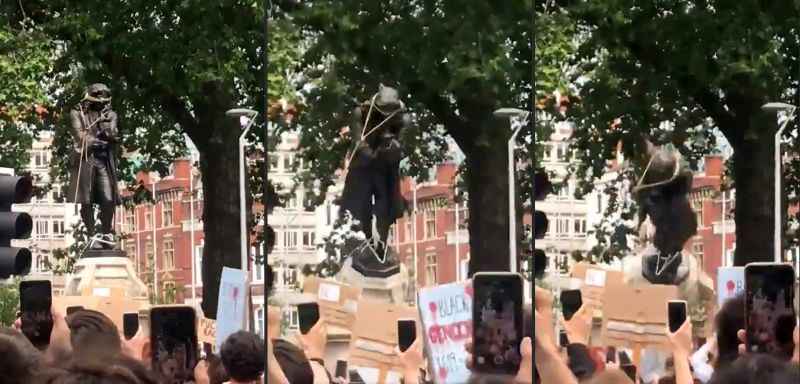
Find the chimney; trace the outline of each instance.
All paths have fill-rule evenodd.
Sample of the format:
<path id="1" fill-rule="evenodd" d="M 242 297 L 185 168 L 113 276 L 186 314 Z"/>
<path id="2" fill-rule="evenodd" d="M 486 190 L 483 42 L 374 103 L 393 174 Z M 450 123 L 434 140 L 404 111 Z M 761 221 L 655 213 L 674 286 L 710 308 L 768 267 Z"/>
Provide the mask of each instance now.
<path id="1" fill-rule="evenodd" d="M 453 163 L 447 163 L 437 165 L 436 179 L 437 185 L 447 185 L 451 184 L 455 182 L 455 177 L 457 170 L 457 166 Z"/>
<path id="2" fill-rule="evenodd" d="M 707 155 L 705 158 L 705 163 L 704 167 L 706 176 L 711 177 L 721 177 L 723 173 L 724 167 L 723 159 L 721 155 Z"/>
<path id="3" fill-rule="evenodd" d="M 182 158 L 180 159 L 176 159 L 173 164 L 173 174 L 176 179 L 189 179 L 191 170 L 191 163 L 190 159 L 186 158 Z"/>

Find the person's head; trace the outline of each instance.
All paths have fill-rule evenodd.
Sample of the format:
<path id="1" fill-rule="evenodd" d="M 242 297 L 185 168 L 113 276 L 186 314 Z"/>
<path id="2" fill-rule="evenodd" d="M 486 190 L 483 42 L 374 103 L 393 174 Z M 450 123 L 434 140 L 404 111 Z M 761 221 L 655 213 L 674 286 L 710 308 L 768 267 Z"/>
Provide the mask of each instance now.
<path id="1" fill-rule="evenodd" d="M 766 354 L 752 354 L 741 357 L 722 369 L 716 371 L 709 384 L 759 384 L 763 383 L 776 384 L 783 384 L 796 383 L 800 382 L 800 367 Z"/>
<path id="2" fill-rule="evenodd" d="M 8 328 L 0 328 L 0 370 L 3 376 L 3 382 L 8 384 L 25 383 L 29 382 L 40 364 L 41 354 L 28 340 L 21 332 Z"/>
<path id="3" fill-rule="evenodd" d="M 120 333 L 117 327 L 107 316 L 100 312 L 94 310 L 82 309 L 66 317 L 66 323 L 70 330 L 70 340 L 74 353 L 81 354 L 96 352 L 100 353 L 104 356 L 115 355 L 121 352 L 121 342 Z"/>
<path id="4" fill-rule="evenodd" d="M 74 358 L 47 372 L 38 382 L 42 384 L 157 384 L 147 372 L 141 371 L 142 367 L 131 368 L 139 363 L 129 359 L 122 361 L 119 356 L 109 359 L 87 358 L 83 356 L 75 356 Z"/>
<path id="5" fill-rule="evenodd" d="M 633 382 L 627 376 L 624 372 L 618 369 L 608 369 L 594 376 L 591 380 L 587 381 L 588 384 L 632 384 Z"/>
<path id="6" fill-rule="evenodd" d="M 737 336 L 738 331 L 745 328 L 745 303 L 744 296 L 741 294 L 727 300 L 717 314 L 715 319 L 716 325 L 717 348 L 718 350 L 715 369 L 720 369 L 730 364 L 738 358 L 738 346 L 740 342 Z"/>
<path id="7" fill-rule="evenodd" d="M 222 384 L 230 380 L 230 378 L 226 371 L 224 366 L 220 357 L 214 354 L 209 354 L 206 358 L 208 365 L 208 375 L 210 384 Z"/>
<path id="8" fill-rule="evenodd" d="M 239 331 L 227 337 L 220 349 L 220 356 L 224 367 L 231 379 L 237 382 L 250 382 L 259 380 L 265 369 L 265 359 L 266 351 L 264 341 L 257 335 L 251 332 L 243 331 Z"/>

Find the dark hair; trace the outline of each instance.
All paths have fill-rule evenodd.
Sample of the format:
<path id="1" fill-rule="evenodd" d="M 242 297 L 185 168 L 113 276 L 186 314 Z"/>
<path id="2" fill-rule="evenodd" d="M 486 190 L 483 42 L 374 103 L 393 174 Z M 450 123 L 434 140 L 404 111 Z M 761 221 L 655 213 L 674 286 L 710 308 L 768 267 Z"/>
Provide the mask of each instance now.
<path id="1" fill-rule="evenodd" d="M 100 312 L 94 310 L 82 309 L 66 317 L 66 323 L 69 328 L 71 333 L 70 338 L 71 344 L 74 352 L 80 354 L 82 353 L 99 352 L 106 356 L 110 353 L 114 355 L 118 354 L 121 350 L 121 344 L 120 335 L 117 327 L 107 316 Z"/>
<path id="2" fill-rule="evenodd" d="M 210 384 L 222 384 L 231 380 L 219 356 L 213 354 L 209 354 L 206 358 L 208 365 L 208 375 Z"/>
<path id="3" fill-rule="evenodd" d="M 222 363 L 230 377 L 238 381 L 249 381 L 258 380 L 265 370 L 266 358 L 266 350 L 264 341 L 257 335 L 251 332 L 243 331 L 239 331 L 232 334 L 225 340 L 220 349 L 220 355 Z"/>
<path id="4" fill-rule="evenodd" d="M 39 366 L 41 357 L 40 353 L 23 334 L 13 329 L 7 328 L 0 328 L 0 371 L 3 375 L 3 383 L 13 384 L 20 383 L 20 384 L 29 382 Z"/>
<path id="5" fill-rule="evenodd" d="M 140 379 L 141 372 L 135 372 L 131 369 L 132 363 L 129 361 L 123 362 L 118 356 L 109 360 L 94 358 L 87 358 L 80 356 L 76 356 L 60 367 L 49 371 L 36 382 L 42 384 L 156 384 L 157 382 L 145 376 L 145 380 Z"/>
<path id="6" fill-rule="evenodd" d="M 716 371 L 709 384 L 754 384 L 758 383 L 781 384 L 797 383 L 800 382 L 800 366 L 776 358 L 766 354 L 752 354 L 741 357 L 723 369 Z"/>
<path id="7" fill-rule="evenodd" d="M 314 380 L 314 373 L 308 360 L 303 350 L 292 344 L 283 340 L 275 339 L 273 342 L 273 352 L 280 367 L 287 379 L 291 383 L 312 383 Z"/>
<path id="8" fill-rule="evenodd" d="M 738 347 L 740 343 L 737 334 L 738 331 L 745 328 L 745 297 L 741 294 L 727 300 L 717 314 L 715 319 L 718 354 L 715 366 L 716 371 L 729 365 L 738 358 Z"/>

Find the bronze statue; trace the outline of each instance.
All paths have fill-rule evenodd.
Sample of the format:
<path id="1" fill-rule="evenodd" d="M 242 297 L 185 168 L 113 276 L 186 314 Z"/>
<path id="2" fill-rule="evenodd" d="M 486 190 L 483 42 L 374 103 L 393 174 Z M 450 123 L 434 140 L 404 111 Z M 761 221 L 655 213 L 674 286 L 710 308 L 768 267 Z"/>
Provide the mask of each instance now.
<path id="1" fill-rule="evenodd" d="M 116 162 L 114 156 L 114 148 L 118 140 L 117 115 L 111 108 L 111 92 L 105 84 L 92 84 L 87 89 L 83 99 L 70 112 L 70 132 L 73 139 L 73 150 L 71 155 L 70 180 L 66 201 L 82 205 L 80 211 L 82 220 L 92 240 L 91 248 L 112 248 L 114 243 L 112 226 L 115 206 L 121 203 L 117 182 Z M 95 204 L 99 205 L 99 213 L 101 233 L 95 236 Z"/>
<path id="2" fill-rule="evenodd" d="M 404 127 L 410 125 L 410 119 L 396 89 L 380 85 L 378 93 L 355 109 L 350 133 L 355 145 L 348 158 L 344 189 L 340 202 L 343 213 L 348 211 L 359 224 L 360 228 L 366 236 L 365 244 L 352 254 L 353 268 L 366 276 L 385 277 L 399 272 L 399 263 L 387 243 L 390 228 L 398 218 L 402 217 L 406 205 L 400 190 L 400 176 L 399 163 L 404 156 L 399 141 L 400 133 Z M 373 216 L 375 216 L 375 225 L 377 233 L 373 233 Z"/>

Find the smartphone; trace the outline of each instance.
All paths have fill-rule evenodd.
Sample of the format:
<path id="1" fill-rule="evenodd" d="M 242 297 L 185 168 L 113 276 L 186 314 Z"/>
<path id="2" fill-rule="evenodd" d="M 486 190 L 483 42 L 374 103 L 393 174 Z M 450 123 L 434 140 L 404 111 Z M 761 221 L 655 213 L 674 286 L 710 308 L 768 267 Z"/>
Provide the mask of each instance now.
<path id="1" fill-rule="evenodd" d="M 627 352 L 623 351 L 619 351 L 619 362 L 621 366 L 624 365 L 628 365 L 632 364 L 632 361 L 630 357 Z"/>
<path id="2" fill-rule="evenodd" d="M 49 345 L 53 324 L 53 320 L 51 311 L 52 303 L 52 289 L 50 281 L 43 280 L 20 281 L 21 328 L 23 333 L 35 347 L 40 348 Z"/>
<path id="3" fill-rule="evenodd" d="M 133 338 L 138 331 L 139 327 L 139 317 L 137 312 L 133 312 L 129 313 L 123 313 L 123 333 L 126 340 Z"/>
<path id="4" fill-rule="evenodd" d="M 671 300 L 667 302 L 668 310 L 668 316 L 669 330 L 673 333 L 677 332 L 687 319 L 687 302 L 682 300 Z"/>
<path id="5" fill-rule="evenodd" d="M 520 274 L 508 272 L 481 272 L 475 274 L 473 278 L 474 303 L 473 312 L 474 367 L 476 372 L 491 375 L 515 375 L 519 369 L 521 361 L 520 346 L 523 333 L 523 315 L 522 311 L 523 291 L 523 280 Z"/>
<path id="6" fill-rule="evenodd" d="M 620 366 L 620 368 L 635 384 L 637 381 L 636 379 L 637 375 L 637 369 L 635 365 L 631 364 L 625 364 Z"/>
<path id="7" fill-rule="evenodd" d="M 310 303 L 302 303 L 297 305 L 298 315 L 298 319 L 299 327 L 301 334 L 307 334 L 319 320 L 320 316 L 319 311 L 319 305 L 315 302 Z"/>
<path id="8" fill-rule="evenodd" d="M 565 320 L 569 321 L 580 308 L 582 305 L 582 300 L 581 291 L 576 289 L 577 290 L 566 290 L 562 291 L 560 295 L 560 299 L 562 306 L 562 312 Z"/>
<path id="9" fill-rule="evenodd" d="M 567 347 L 569 344 L 569 342 L 567 334 L 565 330 L 560 330 L 559 335 L 559 345 L 562 347 Z"/>
<path id="10" fill-rule="evenodd" d="M 85 310 L 83 306 L 70 306 L 66 308 L 66 312 L 67 316 L 71 315 L 76 312 L 81 310 Z"/>
<path id="11" fill-rule="evenodd" d="M 746 345 L 748 351 L 755 353 L 767 353 L 790 359 L 794 350 L 793 333 L 795 322 L 794 294 L 795 272 L 791 264 L 769 263 L 750 263 L 745 268 L 745 325 L 747 338 Z"/>
<path id="12" fill-rule="evenodd" d="M 347 379 L 347 361 L 345 360 L 337 360 L 335 372 L 334 378 L 342 378 Z"/>
<path id="13" fill-rule="evenodd" d="M 190 306 L 158 306 L 151 308 L 150 319 L 150 338 L 152 354 L 151 364 L 156 375 L 160 378 L 160 382 L 168 384 L 182 384 L 188 381 L 193 381 L 193 371 L 198 359 L 198 344 L 196 328 L 196 316 L 194 308 Z"/>
<path id="14" fill-rule="evenodd" d="M 397 322 L 398 346 L 401 352 L 405 352 L 413 344 L 416 339 L 416 321 L 412 319 L 399 319 Z"/>

